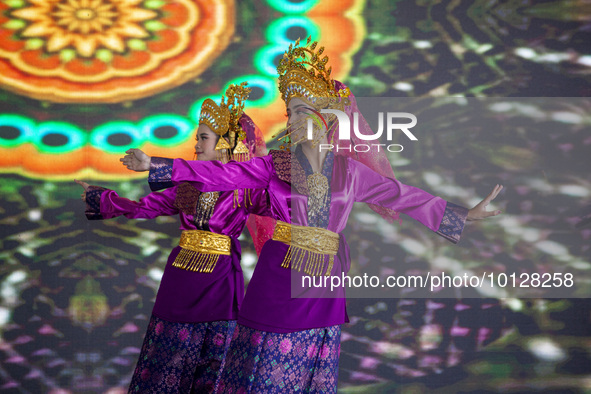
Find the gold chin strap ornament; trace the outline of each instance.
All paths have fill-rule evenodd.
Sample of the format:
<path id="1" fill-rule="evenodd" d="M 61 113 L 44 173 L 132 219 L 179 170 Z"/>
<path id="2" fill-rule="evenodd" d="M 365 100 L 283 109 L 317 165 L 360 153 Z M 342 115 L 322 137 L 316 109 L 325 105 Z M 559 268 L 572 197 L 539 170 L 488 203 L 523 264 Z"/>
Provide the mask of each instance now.
<path id="1" fill-rule="evenodd" d="M 334 114 L 319 114 L 320 109 L 334 109 L 343 110 L 345 106 L 351 104 L 347 98 L 350 93 L 348 89 L 336 91 L 335 82 L 331 77 L 332 67 L 326 68 L 328 61 L 328 56 L 322 56 L 325 47 L 321 47 L 317 50 L 318 42 L 308 37 L 305 45 L 300 45 L 299 38 L 294 44 L 290 44 L 289 48 L 285 53 L 277 69 L 279 76 L 279 88 L 283 100 L 287 106 L 292 98 L 299 98 L 316 110 L 310 115 L 315 132 L 314 147 L 336 124 Z M 279 139 L 289 145 L 291 135 L 296 133 L 300 136 L 304 130 L 304 137 L 292 142 L 296 144 L 307 138 L 306 128 L 307 124 L 307 118 L 297 124 L 290 125 Z M 323 123 L 329 126 L 323 128 Z"/>
<path id="2" fill-rule="evenodd" d="M 246 134 L 242 129 L 239 122 L 244 109 L 244 102 L 248 97 L 251 89 L 246 87 L 248 83 L 244 82 L 238 85 L 231 84 L 223 95 L 219 106 L 213 100 L 209 99 L 205 100 L 202 106 L 199 122 L 199 125 L 204 124 L 220 137 L 216 145 L 217 159 L 223 162 L 231 160 L 244 161 L 250 160 L 250 151 L 243 141 L 246 139 Z"/>

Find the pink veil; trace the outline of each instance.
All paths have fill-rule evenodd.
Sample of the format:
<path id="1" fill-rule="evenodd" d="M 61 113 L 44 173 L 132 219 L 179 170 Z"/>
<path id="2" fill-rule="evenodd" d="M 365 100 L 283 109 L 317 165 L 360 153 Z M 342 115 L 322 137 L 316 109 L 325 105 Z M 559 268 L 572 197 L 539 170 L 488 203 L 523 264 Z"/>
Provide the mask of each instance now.
<path id="1" fill-rule="evenodd" d="M 342 156 L 349 157 L 362 163 L 380 175 L 391 178 L 395 178 L 392 167 L 384 151 L 371 150 L 367 152 L 355 152 L 352 148 L 350 152 L 346 149 L 334 149 L 335 156 Z M 351 92 L 348 98 L 350 101 L 350 105 L 345 107 L 345 111 L 348 117 L 351 121 L 350 141 L 337 139 L 334 140 L 334 144 L 340 147 L 346 147 L 357 144 L 364 143 L 353 133 L 353 113 L 359 113 L 358 130 L 365 135 L 371 135 L 375 134 L 359 110 L 355 97 Z M 382 207 L 372 204 L 367 204 L 370 208 L 391 223 L 399 219 L 399 213 L 387 208 Z M 349 89 L 345 84 L 339 81 L 335 80 L 335 90 Z M 332 135 L 329 135 L 327 139 L 332 140 Z"/>
<path id="2" fill-rule="evenodd" d="M 246 225 L 251 235 L 257 255 L 260 255 L 261 250 L 266 241 L 272 238 L 273 232 L 275 226 L 276 220 L 270 217 L 255 215 L 250 215 L 247 221 Z M 262 132 L 249 116 L 243 113 L 239 121 L 240 126 L 245 131 L 246 135 L 245 144 L 250 151 L 251 157 L 261 157 L 267 155 L 267 147 Z"/>
<path id="3" fill-rule="evenodd" d="M 391 165 L 383 150 L 362 152 L 349 151 L 345 149 L 335 150 L 335 154 L 351 158 L 364 164 L 377 173 L 385 177 L 396 178 Z M 276 220 L 272 218 L 255 215 L 251 215 L 247 221 L 247 225 L 252 238 L 258 256 L 266 241 L 272 238 Z M 265 156 L 267 151 L 264 139 L 260 130 L 247 115 L 243 114 L 240 123 L 247 136 L 247 144 L 253 157 Z M 350 104 L 344 108 L 349 119 L 353 119 L 353 115 L 356 111 L 359 115 L 358 122 L 359 130 L 362 134 L 373 135 L 374 133 L 358 108 L 355 96 L 351 93 L 348 97 Z M 371 209 L 390 222 L 399 220 L 399 212 L 372 204 L 367 204 Z M 335 145 L 338 141 L 339 147 L 345 147 L 363 142 L 351 131 L 351 141 L 335 139 Z M 348 88 L 342 82 L 335 80 L 335 87 L 337 91 Z M 333 135 L 328 135 L 330 141 Z M 350 126 L 353 127 L 353 121 Z"/>

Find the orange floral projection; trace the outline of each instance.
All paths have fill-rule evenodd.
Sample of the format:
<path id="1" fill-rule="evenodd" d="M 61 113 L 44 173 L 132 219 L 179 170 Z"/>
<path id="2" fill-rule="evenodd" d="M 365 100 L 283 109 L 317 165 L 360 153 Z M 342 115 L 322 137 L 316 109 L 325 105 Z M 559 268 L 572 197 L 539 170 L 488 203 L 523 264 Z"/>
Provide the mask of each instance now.
<path id="1" fill-rule="evenodd" d="M 26 0 L 23 7 L 13 8 L 0 1 L 0 85 L 4 88 L 39 100 L 76 103 L 107 103 L 133 100 L 156 94 L 189 81 L 205 70 L 224 50 L 232 38 L 235 28 L 235 4 L 228 0 L 167 1 L 113 0 Z M 68 181 L 74 177 L 86 179 L 127 179 L 140 176 L 125 169 L 118 160 L 122 153 L 108 152 L 90 143 L 92 131 L 72 125 L 86 135 L 87 142 L 73 150 L 59 153 L 40 151 L 30 141 L 8 147 L 0 147 L 0 172 L 18 173 L 28 177 Z M 362 0 L 346 0 L 334 2 L 320 2 L 304 15 L 318 30 L 318 39 L 325 47 L 336 79 L 345 79 L 351 68 L 353 55 L 360 47 L 366 30 L 361 15 Z M 247 105 L 246 110 L 268 138 L 285 124 L 285 107 L 277 94 L 274 100 L 263 106 Z M 170 146 L 155 144 L 147 140 L 138 147 L 153 155 L 169 157 L 193 157 L 194 136 L 191 130 L 184 140 Z M 277 38 L 277 42 L 267 42 L 283 50 L 286 38 Z M 177 114 L 182 116 L 193 125 L 195 120 L 186 114 Z M 43 126 L 43 122 L 32 120 L 34 128 Z M 204 97 L 196 96 L 196 103 Z"/>
<path id="2" fill-rule="evenodd" d="M 0 5 L 0 38 L 0 83 L 7 89 L 37 99 L 58 102 L 118 102 L 146 97 L 182 84 L 202 73 L 228 44 L 234 30 L 234 4 L 228 0 L 176 0 L 151 9 L 145 5 L 150 3 L 142 0 L 29 0 L 24 8 L 10 8 L 5 2 Z"/>

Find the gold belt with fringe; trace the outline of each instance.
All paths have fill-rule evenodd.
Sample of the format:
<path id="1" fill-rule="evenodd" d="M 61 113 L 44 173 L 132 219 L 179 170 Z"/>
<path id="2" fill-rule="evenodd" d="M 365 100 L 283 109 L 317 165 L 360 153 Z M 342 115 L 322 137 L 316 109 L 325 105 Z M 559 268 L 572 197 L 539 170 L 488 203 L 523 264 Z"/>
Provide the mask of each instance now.
<path id="1" fill-rule="evenodd" d="M 289 248 L 281 266 L 284 268 L 290 268 L 299 271 L 303 270 L 307 275 L 320 276 L 324 270 L 326 263 L 326 258 L 328 255 L 328 265 L 324 275 L 329 276 L 334 264 L 334 256 L 338 253 L 339 245 L 339 235 L 331 231 L 321 228 L 301 226 L 289 224 L 278 220 L 274 230 L 272 239 L 289 245 Z"/>
<path id="2" fill-rule="evenodd" d="M 175 267 L 187 270 L 208 273 L 212 272 L 216 265 L 220 255 L 231 255 L 231 238 L 227 236 L 206 231 L 198 230 L 183 230 L 179 244 L 182 249 L 176 257 L 172 265 Z"/>

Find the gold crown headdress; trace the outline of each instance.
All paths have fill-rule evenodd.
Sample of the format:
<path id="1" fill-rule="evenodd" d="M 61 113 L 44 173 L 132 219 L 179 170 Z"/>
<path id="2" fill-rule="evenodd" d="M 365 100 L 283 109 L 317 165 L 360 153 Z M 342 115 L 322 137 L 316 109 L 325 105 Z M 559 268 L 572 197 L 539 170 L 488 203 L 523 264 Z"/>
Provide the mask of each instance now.
<path id="1" fill-rule="evenodd" d="M 277 69 L 279 76 L 279 89 L 286 106 L 290 99 L 296 97 L 301 99 L 317 110 L 324 108 L 343 110 L 345 105 L 349 105 L 348 97 L 351 92 L 347 89 L 336 90 L 335 82 L 331 77 L 332 67 L 327 68 L 328 56 L 322 57 L 324 46 L 315 51 L 319 43 L 308 37 L 305 45 L 300 46 L 300 39 L 296 40 L 295 44 L 290 44 L 289 48 L 285 53 Z M 303 120 L 301 122 L 290 127 L 291 131 L 285 130 L 285 134 L 278 139 L 291 146 L 291 134 L 296 130 L 304 128 Z M 335 119 L 335 115 L 329 114 L 325 118 L 331 122 Z M 286 149 L 283 144 L 280 149 Z M 283 133 L 281 132 L 273 137 Z"/>
<path id="2" fill-rule="evenodd" d="M 289 48 L 285 53 L 277 69 L 279 76 L 279 89 L 286 105 L 292 97 L 298 97 L 306 101 L 317 109 L 330 107 L 335 109 L 348 104 L 348 92 L 344 90 L 335 91 L 335 82 L 331 77 L 332 67 L 326 68 L 329 59 L 326 55 L 322 57 L 325 47 L 321 47 L 315 52 L 318 42 L 308 37 L 305 45 L 300 47 L 300 39 L 296 40 L 295 44 L 290 44 Z"/>
<path id="3" fill-rule="evenodd" d="M 218 158 L 227 160 L 231 157 L 228 153 L 235 144 L 231 158 L 240 161 L 248 160 L 250 152 L 243 142 L 246 136 L 239 123 L 241 117 L 244 109 L 244 102 L 248 97 L 251 89 L 246 87 L 248 83 L 244 82 L 238 85 L 233 84 L 229 86 L 224 95 L 222 96 L 220 105 L 218 105 L 212 100 L 207 98 L 202 105 L 199 124 L 206 124 L 215 133 L 220 137 L 214 150 L 218 151 Z M 223 137 L 228 133 L 229 142 Z"/>

